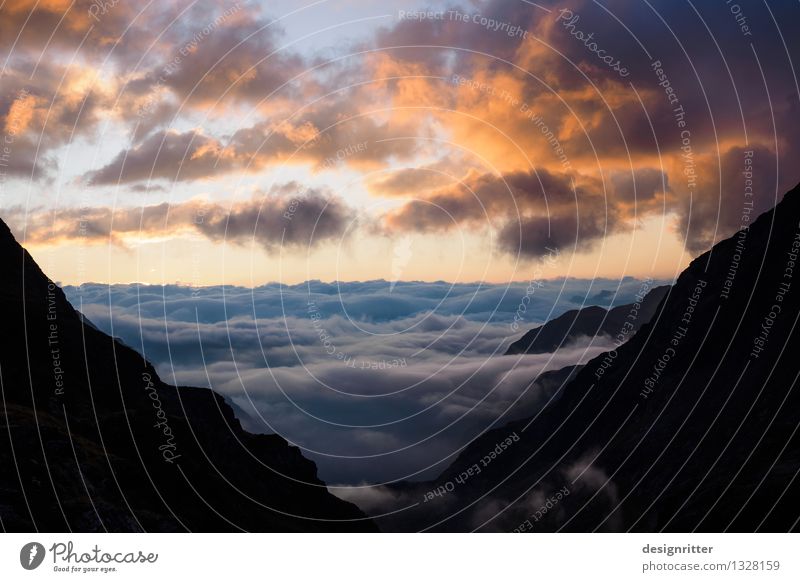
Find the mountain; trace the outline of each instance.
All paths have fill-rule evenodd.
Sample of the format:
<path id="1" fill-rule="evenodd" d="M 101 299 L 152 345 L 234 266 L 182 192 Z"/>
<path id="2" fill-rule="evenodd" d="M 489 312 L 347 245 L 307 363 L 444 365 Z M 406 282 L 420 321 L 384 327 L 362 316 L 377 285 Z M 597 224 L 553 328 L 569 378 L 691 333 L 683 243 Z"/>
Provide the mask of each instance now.
<path id="1" fill-rule="evenodd" d="M 599 306 L 590 306 L 577 310 L 571 310 L 544 324 L 527 332 L 518 340 L 509 346 L 505 355 L 551 353 L 580 337 L 610 336 L 615 337 L 624 329 L 626 335 L 634 333 L 654 315 L 659 304 L 669 289 L 669 286 L 660 286 L 649 290 L 644 297 L 633 304 L 621 305 L 608 310 Z"/>
<path id="2" fill-rule="evenodd" d="M 375 531 L 375 525 L 355 506 L 332 496 L 317 475 L 316 466 L 280 436 L 246 433 L 223 397 L 209 389 L 171 386 L 161 381 L 152 365 L 134 350 L 98 330 L 69 304 L 61 289 L 44 275 L 28 253 L 15 241 L 7 226 L 0 220 L 0 255 L 4 272 L 0 284 L 3 333 L 0 337 L 0 390 L 3 398 L 0 425 L 0 525 L 4 531 Z"/>
<path id="3" fill-rule="evenodd" d="M 800 373 L 798 319 L 800 315 L 800 185 L 749 226 L 692 261 L 667 294 L 653 318 L 627 342 L 587 363 L 563 389 L 560 397 L 531 418 L 519 420 L 484 435 L 470 444 L 441 476 L 432 481 L 385 491 L 397 505 L 410 508 L 377 521 L 384 530 L 485 531 L 711 531 L 798 531 L 800 520 Z"/>

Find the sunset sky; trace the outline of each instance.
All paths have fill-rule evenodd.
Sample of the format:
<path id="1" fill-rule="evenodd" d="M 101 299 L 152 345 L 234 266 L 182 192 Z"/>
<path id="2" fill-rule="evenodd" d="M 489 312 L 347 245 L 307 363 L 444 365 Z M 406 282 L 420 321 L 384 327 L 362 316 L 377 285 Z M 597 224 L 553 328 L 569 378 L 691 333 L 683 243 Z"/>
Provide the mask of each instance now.
<path id="1" fill-rule="evenodd" d="M 791 2 L 771 2 L 756 9 L 719 2 L 529 2 L 524 0 L 439 2 L 333 0 L 314 2 L 164 2 L 11 0 L 0 7 L 0 180 L 0 215 L 53 279 L 66 284 L 120 282 L 259 285 L 271 281 L 294 283 L 309 280 L 527 281 L 533 277 L 674 277 L 696 256 L 773 204 L 800 179 L 796 161 L 800 119 L 797 78 L 787 73 L 800 57 L 783 42 L 799 32 Z"/>

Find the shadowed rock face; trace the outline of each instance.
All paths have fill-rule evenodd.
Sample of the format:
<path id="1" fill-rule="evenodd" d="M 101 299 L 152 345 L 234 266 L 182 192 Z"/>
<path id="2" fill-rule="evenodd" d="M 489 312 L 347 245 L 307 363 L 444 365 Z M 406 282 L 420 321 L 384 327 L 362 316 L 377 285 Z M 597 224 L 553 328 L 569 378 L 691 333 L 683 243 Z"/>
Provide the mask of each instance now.
<path id="1" fill-rule="evenodd" d="M 488 433 L 471 444 L 441 477 L 431 482 L 403 486 L 392 493 L 404 504 L 419 502 L 418 508 L 378 521 L 383 529 L 481 530 L 486 531 L 796 531 L 800 526 L 800 387 L 800 336 L 797 325 L 800 314 L 800 190 L 798 186 L 773 210 L 761 215 L 748 230 L 720 243 L 691 263 L 668 293 L 654 318 L 621 347 L 586 364 L 552 405 L 533 418 L 518 421 Z M 511 437 L 511 442 L 497 454 L 497 446 Z M 482 470 L 463 477 L 475 465 Z"/>
<path id="2" fill-rule="evenodd" d="M 580 337 L 617 336 L 624 328 L 627 335 L 631 335 L 652 318 L 659 304 L 668 291 L 670 286 L 660 286 L 650 290 L 635 310 L 636 317 L 631 317 L 634 304 L 621 305 L 608 310 L 599 306 L 591 306 L 576 310 L 571 310 L 537 328 L 530 330 L 507 348 L 506 355 L 551 353 Z M 629 328 L 625 327 L 627 323 L 631 324 Z"/>
<path id="3" fill-rule="evenodd" d="M 374 526 L 355 506 L 332 496 L 317 477 L 316 466 L 278 435 L 254 435 L 243 430 L 228 404 L 211 389 L 166 386 L 143 356 L 94 328 L 69 304 L 61 290 L 46 278 L 27 252 L 19 246 L 4 223 L 0 222 L 0 253 L 3 275 L 0 279 L 0 300 L 3 312 L 3 332 L 0 338 L 0 378 L 2 382 L 2 414 L 0 418 L 0 523 L 5 531 L 322 531 L 375 530 Z"/>

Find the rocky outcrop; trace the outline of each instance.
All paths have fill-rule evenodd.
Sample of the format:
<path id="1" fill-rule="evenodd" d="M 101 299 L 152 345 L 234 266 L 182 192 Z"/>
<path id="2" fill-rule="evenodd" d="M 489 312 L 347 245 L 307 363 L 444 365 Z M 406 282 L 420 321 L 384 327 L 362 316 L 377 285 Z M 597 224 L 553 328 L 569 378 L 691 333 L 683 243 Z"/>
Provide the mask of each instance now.
<path id="1" fill-rule="evenodd" d="M 504 355 L 552 353 L 558 349 L 571 343 L 581 337 L 590 337 L 607 336 L 613 338 L 624 330 L 626 336 L 631 336 L 653 317 L 660 302 L 667 293 L 669 286 L 660 286 L 649 290 L 637 304 L 627 304 L 608 309 L 598 306 L 589 306 L 581 309 L 568 311 L 544 324 L 525 333 L 521 338 L 510 345 Z"/>
<path id="2" fill-rule="evenodd" d="M 140 354 L 95 328 L 70 305 L 60 288 L 45 276 L 27 252 L 14 239 L 6 225 L 0 222 L 0 256 L 4 275 L 0 280 L 3 332 L 0 338 L 0 373 L 2 396 L 0 423 L 0 520 L 5 531 L 324 531 L 375 530 L 374 526 L 355 506 L 332 496 L 317 475 L 316 466 L 278 435 L 256 435 L 244 431 L 224 398 L 210 389 L 170 386 L 161 381 L 153 367 Z"/>
<path id="3" fill-rule="evenodd" d="M 800 334 L 797 327 L 800 311 L 800 185 L 750 226 L 694 260 L 669 291 L 654 318 L 614 352 L 604 353 L 585 365 L 554 403 L 534 416 L 487 433 L 464 450 L 455 463 L 436 480 L 404 487 L 395 497 L 411 508 L 378 521 L 381 528 L 401 530 L 562 531 L 744 531 L 796 531 L 800 526 L 800 359 Z"/>

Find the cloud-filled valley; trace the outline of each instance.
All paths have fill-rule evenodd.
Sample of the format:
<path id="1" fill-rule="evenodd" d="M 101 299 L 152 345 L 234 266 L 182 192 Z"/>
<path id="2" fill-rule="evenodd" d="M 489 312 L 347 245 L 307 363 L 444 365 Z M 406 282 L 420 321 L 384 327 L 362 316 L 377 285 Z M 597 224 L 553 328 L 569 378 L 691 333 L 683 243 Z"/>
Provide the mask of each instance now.
<path id="1" fill-rule="evenodd" d="M 96 325 L 146 355 L 164 378 L 179 385 L 211 386 L 235 404 L 246 428 L 255 432 L 279 433 L 319 464 L 321 476 L 332 484 L 345 484 L 416 479 L 433 476 L 479 433 L 530 413 L 555 394 L 560 386 L 536 381 L 541 373 L 585 362 L 610 347 L 610 338 L 584 338 L 550 355 L 502 356 L 509 344 L 526 330 L 584 304 L 617 305 L 632 301 L 642 282 L 627 277 L 621 281 L 556 279 L 509 285 L 369 281 L 344 283 L 311 282 L 293 286 L 273 284 L 256 288 L 113 285 L 90 284 L 65 288 L 68 299 Z M 520 312 L 519 331 L 511 327 Z"/>

